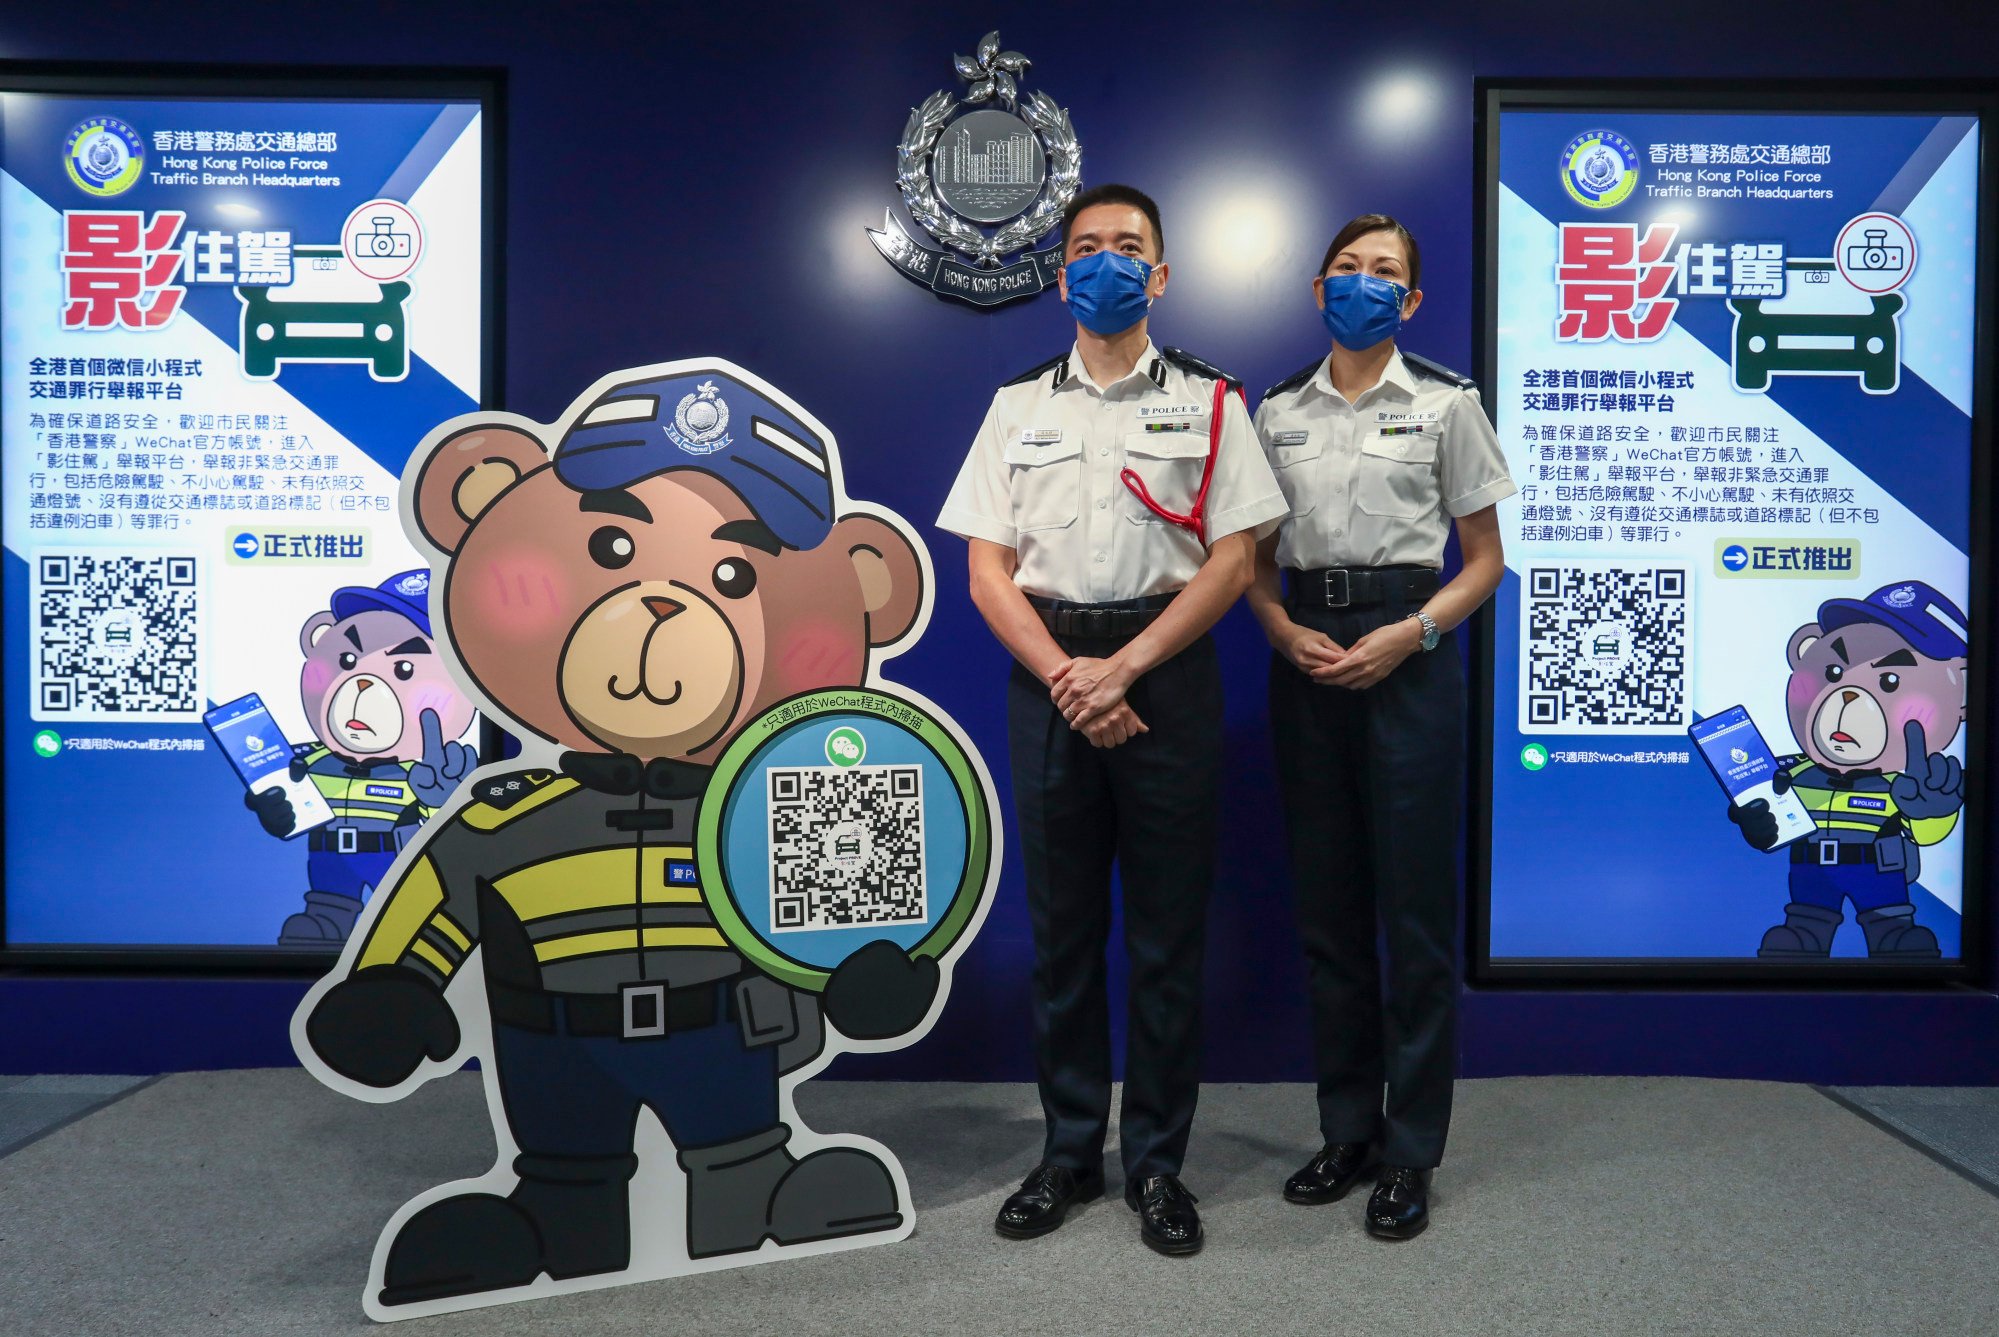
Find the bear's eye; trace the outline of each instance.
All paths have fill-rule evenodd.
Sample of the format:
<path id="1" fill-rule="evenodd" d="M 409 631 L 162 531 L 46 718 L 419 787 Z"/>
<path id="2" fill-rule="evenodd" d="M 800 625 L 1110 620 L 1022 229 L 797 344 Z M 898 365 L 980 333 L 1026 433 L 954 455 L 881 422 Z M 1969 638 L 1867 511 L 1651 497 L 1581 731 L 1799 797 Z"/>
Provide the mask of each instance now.
<path id="1" fill-rule="evenodd" d="M 1842 667 L 1838 665 L 1829 665 L 1826 669 L 1826 677 L 1829 682 L 1838 682 L 1844 675 L 1844 671 Z"/>
<path id="2" fill-rule="evenodd" d="M 720 594 L 733 599 L 743 598 L 752 592 L 756 584 L 756 574 L 754 568 L 746 561 L 732 557 L 720 561 L 713 572 L 713 583 Z"/>
<path id="3" fill-rule="evenodd" d="M 341 669 L 346 670 L 354 668 L 359 660 L 354 652 L 341 652 L 338 662 Z"/>
<path id="4" fill-rule="evenodd" d="M 407 681 L 414 676 L 414 664 L 408 660 L 399 660 L 394 663 L 393 672 L 398 679 Z"/>
<path id="5" fill-rule="evenodd" d="M 622 568 L 630 563 L 635 553 L 635 546 L 630 535 L 620 527 L 606 526 L 595 531 L 591 536 L 588 543 L 589 556 L 599 565 L 608 569 Z"/>
<path id="6" fill-rule="evenodd" d="M 1892 672 L 1882 673 L 1880 680 L 1880 686 L 1883 691 L 1892 693 L 1898 689 L 1901 684 L 1900 676 Z"/>

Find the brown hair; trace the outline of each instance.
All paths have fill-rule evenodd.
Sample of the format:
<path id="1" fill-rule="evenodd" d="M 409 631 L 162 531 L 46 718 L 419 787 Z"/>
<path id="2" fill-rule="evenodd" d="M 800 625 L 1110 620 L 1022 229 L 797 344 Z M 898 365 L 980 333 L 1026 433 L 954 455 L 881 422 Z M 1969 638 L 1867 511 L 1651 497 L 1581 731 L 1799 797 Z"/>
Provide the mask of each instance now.
<path id="1" fill-rule="evenodd" d="M 1358 238 L 1379 231 L 1392 231 L 1398 236 L 1405 251 L 1408 274 L 1407 287 L 1413 291 L 1420 287 L 1420 252 L 1416 240 L 1406 227 L 1392 217 L 1377 212 L 1358 216 L 1344 226 L 1332 240 L 1317 272 L 1322 276 L 1335 258 Z"/>

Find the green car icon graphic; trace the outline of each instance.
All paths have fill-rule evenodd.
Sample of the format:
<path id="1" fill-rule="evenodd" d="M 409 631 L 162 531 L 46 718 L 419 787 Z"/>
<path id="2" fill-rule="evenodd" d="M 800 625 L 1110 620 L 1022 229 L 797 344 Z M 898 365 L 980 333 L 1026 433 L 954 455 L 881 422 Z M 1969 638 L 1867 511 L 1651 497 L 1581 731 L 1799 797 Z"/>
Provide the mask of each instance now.
<path id="1" fill-rule="evenodd" d="M 289 362 L 364 363 L 375 381 L 399 381 L 408 374 L 408 355 L 405 302 L 412 290 L 408 282 L 369 283 L 379 294 L 373 299 L 322 300 L 284 299 L 280 294 L 315 287 L 339 254 L 338 248 L 297 247 L 294 254 L 302 264 L 293 283 L 282 287 L 240 285 L 234 290 L 242 305 L 239 343 L 243 373 L 253 379 L 275 378 L 281 364 Z M 349 294 L 355 291 L 350 270 L 338 275 Z"/>

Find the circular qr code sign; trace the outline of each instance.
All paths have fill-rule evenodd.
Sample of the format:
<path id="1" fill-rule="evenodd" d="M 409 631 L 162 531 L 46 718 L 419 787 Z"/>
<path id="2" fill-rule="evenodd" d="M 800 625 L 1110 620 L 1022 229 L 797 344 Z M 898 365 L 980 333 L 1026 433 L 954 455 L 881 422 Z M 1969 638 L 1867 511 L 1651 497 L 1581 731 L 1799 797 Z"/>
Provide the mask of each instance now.
<path id="1" fill-rule="evenodd" d="M 965 934 L 989 888 L 994 820 L 988 792 L 963 743 L 943 721 L 918 704 L 864 688 L 809 693 L 775 705 L 736 736 L 716 765 L 698 820 L 695 855 L 703 892 L 723 936 L 754 967 L 796 988 L 818 991 L 834 968 L 860 947 L 885 938 L 916 957 L 941 957 Z"/>

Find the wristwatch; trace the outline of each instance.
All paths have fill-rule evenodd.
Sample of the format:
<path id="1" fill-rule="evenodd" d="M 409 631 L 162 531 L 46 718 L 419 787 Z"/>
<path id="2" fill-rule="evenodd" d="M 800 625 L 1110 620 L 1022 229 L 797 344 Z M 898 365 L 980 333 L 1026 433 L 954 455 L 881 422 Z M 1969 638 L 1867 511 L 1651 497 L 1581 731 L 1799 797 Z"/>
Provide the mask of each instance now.
<path id="1" fill-rule="evenodd" d="M 1418 621 L 1422 631 L 1420 642 L 1421 649 L 1426 652 L 1434 650 L 1440 641 L 1440 631 L 1434 620 L 1426 612 L 1418 611 L 1409 615 Z"/>

